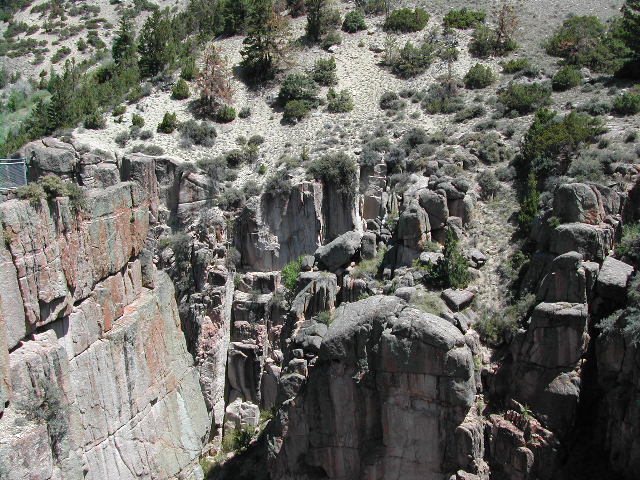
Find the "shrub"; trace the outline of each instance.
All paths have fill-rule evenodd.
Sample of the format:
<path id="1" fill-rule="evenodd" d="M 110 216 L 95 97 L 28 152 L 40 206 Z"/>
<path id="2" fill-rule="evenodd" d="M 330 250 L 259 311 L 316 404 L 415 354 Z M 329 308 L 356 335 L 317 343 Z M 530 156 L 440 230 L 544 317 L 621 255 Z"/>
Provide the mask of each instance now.
<path id="1" fill-rule="evenodd" d="M 263 139 L 265 138 L 260 135 L 253 135 L 248 139 L 247 144 L 249 146 L 258 146 L 263 144 L 265 140 Z"/>
<path id="2" fill-rule="evenodd" d="M 180 77 L 187 81 L 191 81 L 195 79 L 199 74 L 198 69 L 196 65 L 194 57 L 188 57 L 183 66 L 181 72 Z"/>
<path id="3" fill-rule="evenodd" d="M 187 98 L 190 96 L 190 92 L 189 87 L 185 80 L 181 78 L 174 86 L 172 90 L 172 98 L 178 100 L 182 100 Z"/>
<path id="4" fill-rule="evenodd" d="M 311 70 L 310 75 L 311 79 L 318 84 L 324 86 L 334 86 L 339 82 L 336 73 L 336 67 L 335 58 L 332 57 L 328 59 L 318 59 Z"/>
<path id="5" fill-rule="evenodd" d="M 40 201 L 45 198 L 45 192 L 41 185 L 37 183 L 29 183 L 29 184 L 22 186 L 17 189 L 17 193 L 20 198 L 29 200 L 30 204 L 33 206 L 39 205 Z"/>
<path id="6" fill-rule="evenodd" d="M 140 128 L 144 126 L 145 122 L 143 118 L 143 117 L 138 114 L 134 113 L 132 116 L 132 125 Z"/>
<path id="7" fill-rule="evenodd" d="M 480 188 L 480 194 L 483 199 L 490 199 L 497 195 L 501 191 L 501 186 L 498 180 L 494 174 L 489 170 L 484 170 L 476 176 L 476 179 Z"/>
<path id="8" fill-rule="evenodd" d="M 216 121 L 220 123 L 228 123 L 233 121 L 236 117 L 236 111 L 234 107 L 227 105 L 223 105 L 216 113 Z"/>
<path id="9" fill-rule="evenodd" d="M 228 188 L 221 193 L 217 198 L 217 203 L 220 208 L 224 210 L 228 210 L 241 208 L 246 200 L 243 192 L 235 188 Z"/>
<path id="10" fill-rule="evenodd" d="M 101 112 L 97 111 L 88 115 L 85 119 L 83 123 L 84 127 L 88 129 L 98 130 L 106 128 L 106 120 Z"/>
<path id="11" fill-rule="evenodd" d="M 245 119 L 251 116 L 251 111 L 250 107 L 243 107 L 238 114 L 239 118 Z"/>
<path id="12" fill-rule="evenodd" d="M 622 238 L 619 244 L 615 248 L 616 255 L 620 258 L 626 257 L 635 264 L 640 264 L 640 224 L 637 223 L 633 224 L 628 224 L 623 226 Z"/>
<path id="13" fill-rule="evenodd" d="M 329 311 L 324 311 L 319 313 L 318 312 L 317 318 L 316 316 L 318 322 L 323 324 L 327 326 L 330 326 L 333 320 L 333 314 Z"/>
<path id="14" fill-rule="evenodd" d="M 291 101 L 302 101 L 306 103 L 309 108 L 315 108 L 319 103 L 317 84 L 308 76 L 303 74 L 295 73 L 287 75 L 280 88 L 278 95 L 278 100 L 281 105 L 285 105 Z"/>
<path id="15" fill-rule="evenodd" d="M 435 83 L 430 86 L 426 97 L 421 104 L 422 108 L 428 113 L 433 114 L 447 114 L 454 113 L 463 109 L 464 105 L 463 101 L 458 94 L 458 79 L 445 79 L 439 83 Z"/>
<path id="16" fill-rule="evenodd" d="M 163 120 L 157 125 L 157 132 L 167 134 L 171 133 L 177 128 L 178 124 L 177 117 L 175 113 L 164 112 Z"/>
<path id="17" fill-rule="evenodd" d="M 476 154 L 481 162 L 488 164 L 493 164 L 512 161 L 513 153 L 509 147 L 502 142 L 499 134 L 495 132 L 492 132 L 482 136 L 476 148 Z"/>
<path id="18" fill-rule="evenodd" d="M 182 123 L 178 127 L 182 135 L 186 140 L 205 147 L 210 147 L 212 146 L 217 135 L 215 127 L 210 123 L 205 121 L 198 122 L 192 119 Z"/>
<path id="19" fill-rule="evenodd" d="M 282 172 L 276 172 L 268 178 L 265 182 L 264 187 L 265 195 L 270 196 L 275 198 L 283 196 L 288 195 L 292 187 L 292 184 L 289 178 L 283 175 L 282 176 Z"/>
<path id="20" fill-rule="evenodd" d="M 133 147 L 131 151 L 134 153 L 140 152 L 150 156 L 158 156 L 163 155 L 164 151 L 161 147 L 157 145 L 152 145 L 138 144 Z"/>
<path id="21" fill-rule="evenodd" d="M 582 79 L 582 76 L 579 70 L 569 66 L 566 66 L 561 69 L 553 76 L 552 80 L 552 84 L 553 90 L 558 91 L 565 91 L 575 87 L 579 85 Z"/>
<path id="22" fill-rule="evenodd" d="M 367 29 L 363 13 L 358 10 L 354 10 L 346 13 L 342 26 L 342 30 L 349 33 L 354 33 L 363 30 Z"/>
<path id="23" fill-rule="evenodd" d="M 287 102 L 284 108 L 283 117 L 284 120 L 293 123 L 300 121 L 308 115 L 310 114 L 311 108 L 307 102 L 300 100 L 292 100 Z"/>
<path id="24" fill-rule="evenodd" d="M 538 83 L 528 84 L 523 84 L 511 83 L 508 88 L 499 94 L 498 99 L 508 110 L 512 110 L 522 115 L 532 112 L 550 103 L 551 96 L 551 92 L 542 85 Z"/>
<path id="25" fill-rule="evenodd" d="M 481 105 L 473 105 L 475 106 L 468 107 L 460 111 L 455 115 L 454 120 L 455 122 L 460 123 L 465 122 L 472 119 L 481 117 L 486 114 L 486 109 Z"/>
<path id="26" fill-rule="evenodd" d="M 495 75 L 490 67 L 479 64 L 472 66 L 464 77 L 464 84 L 467 89 L 480 89 L 490 86 L 495 80 Z"/>
<path id="27" fill-rule="evenodd" d="M 634 115 L 640 112 L 640 92 L 627 92 L 615 98 L 613 104 L 613 112 L 619 115 Z"/>
<path id="28" fill-rule="evenodd" d="M 471 28 L 485 21 L 486 15 L 485 11 L 478 11 L 468 10 L 465 6 L 459 10 L 450 10 L 445 16 L 443 20 L 444 27 L 451 28 L 466 29 Z"/>
<path id="29" fill-rule="evenodd" d="M 406 102 L 403 100 L 401 100 L 397 93 L 388 91 L 382 94 L 381 99 L 380 97 L 379 105 L 382 110 L 400 110 L 406 107 Z"/>
<path id="30" fill-rule="evenodd" d="M 222 441 L 222 450 L 227 453 L 233 452 L 238 453 L 242 452 L 248 448 L 252 439 L 252 434 L 247 426 L 242 428 L 234 429 L 225 435 Z"/>
<path id="31" fill-rule="evenodd" d="M 526 58 L 522 58 L 518 59 L 512 59 L 503 63 L 502 68 L 503 66 L 503 73 L 511 74 L 519 72 L 528 69 L 532 67 L 530 60 Z"/>
<path id="32" fill-rule="evenodd" d="M 129 140 L 130 140 L 130 135 L 127 131 L 123 131 L 121 132 L 115 136 L 114 140 L 116 144 L 122 148 L 124 148 Z"/>
<path id="33" fill-rule="evenodd" d="M 312 178 L 320 180 L 327 186 L 335 187 L 339 192 L 352 195 L 355 194 L 357 183 L 357 170 L 355 162 L 346 154 L 342 152 L 338 153 L 325 155 L 318 159 L 311 162 L 307 168 L 308 175 Z"/>
<path id="34" fill-rule="evenodd" d="M 579 181 L 599 181 L 603 179 L 604 172 L 604 168 L 602 160 L 599 155 L 587 152 L 584 152 L 572 161 L 567 173 L 571 177 L 575 178 Z"/>
<path id="35" fill-rule="evenodd" d="M 112 114 L 115 118 L 116 117 L 123 115 L 126 111 L 126 106 L 124 105 L 121 105 L 117 106 L 113 109 Z"/>
<path id="36" fill-rule="evenodd" d="M 332 113 L 343 113 L 350 112 L 354 107 L 353 99 L 351 95 L 348 90 L 343 90 L 338 93 L 334 89 L 330 89 L 327 94 L 327 110 Z"/>
<path id="37" fill-rule="evenodd" d="M 504 315 L 504 312 L 484 312 L 474 324 L 473 327 L 478 333 L 482 342 L 493 347 L 497 347 L 509 342 L 518 329 L 518 324 L 517 319 L 512 316 Z"/>
<path id="38" fill-rule="evenodd" d="M 141 131 L 140 134 L 139 138 L 142 140 L 148 140 L 153 138 L 153 132 L 150 130 L 143 130 L 145 131 Z"/>
<path id="39" fill-rule="evenodd" d="M 376 277 L 383 263 L 386 252 L 386 248 L 379 248 L 376 253 L 375 257 L 370 259 L 364 260 L 357 264 L 355 268 L 349 273 L 352 278 L 358 279 L 362 278 L 371 279 Z"/>
<path id="40" fill-rule="evenodd" d="M 530 171 L 534 171 L 539 180 L 543 180 L 553 175 L 562 175 L 566 173 L 571 156 L 577 151 L 581 144 L 594 142 L 603 131 L 602 123 L 597 119 L 581 113 L 572 112 L 560 119 L 555 112 L 543 109 L 536 114 L 534 121 L 525 135 L 521 149 L 521 154 L 516 166 L 520 179 L 526 179 Z"/>
<path id="41" fill-rule="evenodd" d="M 408 8 L 402 8 L 391 12 L 387 17 L 384 23 L 383 27 L 385 31 L 401 32 L 405 33 L 410 32 L 416 32 L 425 28 L 429 20 L 429 15 L 423 8 L 417 8 L 413 11 Z"/>
<path id="42" fill-rule="evenodd" d="M 342 42 L 342 38 L 340 34 L 337 30 L 331 30 L 325 35 L 320 44 L 323 49 L 328 49 L 332 46 L 336 45 L 340 45 Z"/>
<path id="43" fill-rule="evenodd" d="M 466 288 L 472 279 L 468 269 L 469 263 L 460 250 L 457 238 L 450 228 L 446 235 L 443 251 L 443 257 L 435 264 L 431 264 L 427 266 L 426 281 L 433 285 L 442 288 Z"/>
<path id="44" fill-rule="evenodd" d="M 299 274 L 301 270 L 302 265 L 301 258 L 297 258 L 299 259 L 293 260 L 283 267 L 281 271 L 281 275 L 282 281 L 285 287 L 291 292 L 295 291 L 297 284 L 297 279 Z"/>
<path id="45" fill-rule="evenodd" d="M 434 61 L 436 54 L 436 48 L 432 41 L 423 41 L 419 47 L 414 46 L 411 42 L 407 42 L 403 48 L 397 51 L 397 55 L 393 56 L 387 63 L 393 73 L 401 78 L 410 78 L 416 76 L 425 72 Z"/>
<path id="46" fill-rule="evenodd" d="M 480 25 L 473 32 L 471 41 L 469 44 L 469 50 L 472 55 L 477 57 L 484 58 L 495 55 L 503 55 L 516 49 L 518 45 L 509 37 L 505 37 L 500 35 L 498 30 L 492 29 L 485 25 Z"/>
<path id="47" fill-rule="evenodd" d="M 593 116 L 604 115 L 610 113 L 612 109 L 612 105 L 605 101 L 600 101 L 596 99 L 591 99 L 590 101 L 578 107 L 578 112 L 586 112 Z"/>

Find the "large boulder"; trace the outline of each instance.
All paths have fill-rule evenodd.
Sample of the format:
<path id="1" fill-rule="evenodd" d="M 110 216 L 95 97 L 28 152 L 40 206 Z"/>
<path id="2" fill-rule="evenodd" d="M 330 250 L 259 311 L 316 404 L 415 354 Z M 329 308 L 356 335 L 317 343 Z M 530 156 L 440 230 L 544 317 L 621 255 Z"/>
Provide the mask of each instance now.
<path id="1" fill-rule="evenodd" d="M 583 265 L 582 254 L 575 252 L 569 252 L 555 258 L 551 265 L 550 272 L 544 276 L 537 290 L 537 300 L 545 302 L 556 302 L 587 303 L 587 273 Z"/>
<path id="2" fill-rule="evenodd" d="M 272 478 L 304 480 L 318 477 L 312 472 L 321 471 L 324 479 L 400 478 L 414 480 L 429 478 L 444 478 L 445 473 L 458 471 L 462 457 L 466 465 L 478 448 L 471 442 L 468 452 L 457 451 L 456 428 L 463 423 L 473 403 L 475 391 L 472 354 L 462 335 L 452 324 L 441 318 L 410 307 L 398 297 L 376 296 L 339 307 L 322 343 L 317 361 L 308 378 L 306 387 L 279 412 L 279 437 L 273 437 L 270 466 Z"/>
<path id="3" fill-rule="evenodd" d="M 557 187 L 554 193 L 553 210 L 555 215 L 563 222 L 581 222 L 595 225 L 601 223 L 606 215 L 602 203 L 600 194 L 598 190 L 592 186 L 580 183 L 573 183 L 569 184 L 563 184 Z"/>
<path id="4" fill-rule="evenodd" d="M 599 296 L 606 300 L 614 303 L 619 306 L 624 303 L 627 297 L 627 285 L 630 278 L 634 271 L 633 267 L 610 256 L 604 260 L 597 278 L 597 292 Z"/>
<path id="5" fill-rule="evenodd" d="M 613 243 L 615 228 L 608 224 L 596 225 L 592 225 L 584 223 L 569 223 L 562 224 L 553 230 L 551 234 L 549 249 L 554 254 L 559 255 L 573 251 L 577 252 L 582 254 L 585 260 L 603 261 L 612 247 Z"/>
<path id="6" fill-rule="evenodd" d="M 361 244 L 362 234 L 356 231 L 351 231 L 343 234 L 327 244 L 320 247 L 316 250 L 315 255 L 316 260 L 321 267 L 329 271 L 334 272 L 340 268 L 348 265 L 354 257 L 356 253 L 359 249 Z"/>

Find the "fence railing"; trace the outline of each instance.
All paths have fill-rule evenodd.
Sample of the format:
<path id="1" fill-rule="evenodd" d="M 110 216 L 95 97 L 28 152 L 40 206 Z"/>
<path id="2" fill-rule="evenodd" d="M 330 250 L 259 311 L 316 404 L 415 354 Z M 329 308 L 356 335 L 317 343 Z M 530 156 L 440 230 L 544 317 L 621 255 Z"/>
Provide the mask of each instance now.
<path id="1" fill-rule="evenodd" d="M 5 191 L 14 189 L 27 184 L 27 168 L 25 159 L 0 159 L 0 191 Z"/>

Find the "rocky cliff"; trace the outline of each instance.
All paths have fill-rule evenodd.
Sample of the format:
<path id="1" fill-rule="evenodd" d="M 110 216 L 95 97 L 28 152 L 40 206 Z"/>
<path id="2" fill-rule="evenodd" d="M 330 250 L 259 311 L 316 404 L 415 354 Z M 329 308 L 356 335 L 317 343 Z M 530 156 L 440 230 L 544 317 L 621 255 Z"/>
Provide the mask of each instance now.
<path id="1" fill-rule="evenodd" d="M 0 204 L 0 217 L 5 241 L 0 242 L 1 332 L 0 376 L 2 380 L 0 420 L 0 477 L 4 479 L 150 478 L 197 477 L 200 470 L 197 460 L 208 435 L 210 425 L 193 360 L 188 353 L 181 328 L 172 283 L 165 273 L 157 271 L 144 247 L 149 227 L 149 197 L 136 183 L 118 183 L 110 187 L 87 191 L 86 205 L 79 211 L 71 208 L 68 198 L 36 201 L 12 200 Z"/>

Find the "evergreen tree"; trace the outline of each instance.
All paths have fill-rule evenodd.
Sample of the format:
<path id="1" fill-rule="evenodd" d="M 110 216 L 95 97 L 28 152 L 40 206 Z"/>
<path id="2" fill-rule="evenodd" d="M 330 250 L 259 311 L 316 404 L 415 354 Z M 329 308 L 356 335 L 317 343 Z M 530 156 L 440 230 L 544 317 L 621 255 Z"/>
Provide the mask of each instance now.
<path id="1" fill-rule="evenodd" d="M 322 34 L 323 18 L 327 3 L 327 0 L 306 0 L 307 23 L 306 27 L 306 31 L 309 38 L 314 41 L 319 41 Z"/>
<path id="2" fill-rule="evenodd" d="M 257 81 L 261 81 L 272 77 L 279 63 L 283 60 L 286 53 L 288 28 L 286 22 L 275 13 L 272 0 L 252 0 L 251 9 L 248 21 L 248 34 L 243 42 L 244 46 L 241 53 L 243 59 L 241 65 L 250 78 Z"/>
<path id="3" fill-rule="evenodd" d="M 624 40 L 627 46 L 631 50 L 633 58 L 630 63 L 630 73 L 635 76 L 640 76 L 640 0 L 627 0 L 622 8 L 622 12 L 623 16 L 622 25 Z"/>
<path id="4" fill-rule="evenodd" d="M 443 251 L 443 257 L 434 265 L 430 267 L 426 277 L 429 283 L 441 288 L 466 288 L 472 279 L 468 269 L 470 264 L 467 259 L 460 250 L 458 240 L 452 229 L 449 229 L 446 234 Z"/>
<path id="5" fill-rule="evenodd" d="M 534 173 L 530 171 L 527 181 L 526 193 L 521 202 L 521 208 L 518 217 L 520 227 L 523 233 L 527 234 L 530 232 L 532 223 L 539 211 L 540 195 L 537 185 L 537 180 Z"/>
<path id="6" fill-rule="evenodd" d="M 173 36 L 171 21 L 166 10 L 162 12 L 156 10 L 145 22 L 140 33 L 138 48 L 140 73 L 142 77 L 151 77 L 161 72 L 173 59 L 175 55 L 175 42 Z"/>
<path id="7" fill-rule="evenodd" d="M 115 63 L 119 65 L 127 62 L 126 60 L 134 58 L 135 54 L 135 35 L 133 23 L 129 15 L 125 13 L 121 17 L 119 23 L 119 27 L 116 34 L 112 48 L 112 56 Z"/>

